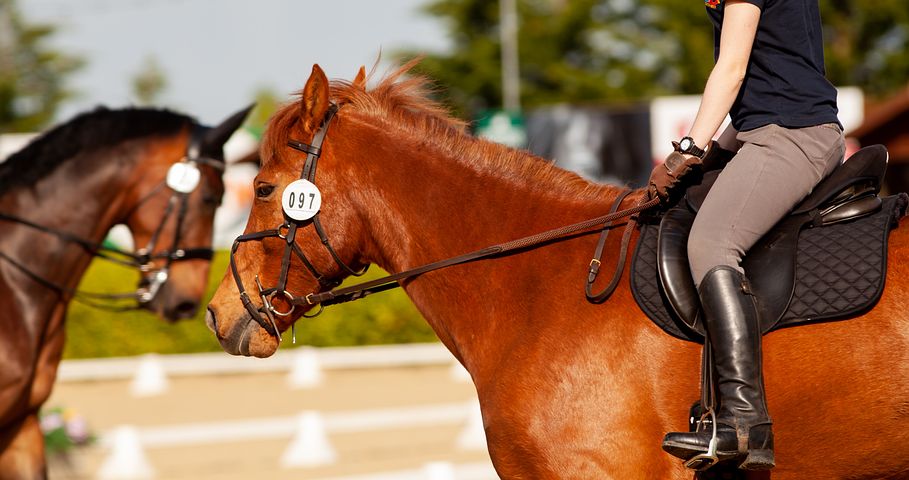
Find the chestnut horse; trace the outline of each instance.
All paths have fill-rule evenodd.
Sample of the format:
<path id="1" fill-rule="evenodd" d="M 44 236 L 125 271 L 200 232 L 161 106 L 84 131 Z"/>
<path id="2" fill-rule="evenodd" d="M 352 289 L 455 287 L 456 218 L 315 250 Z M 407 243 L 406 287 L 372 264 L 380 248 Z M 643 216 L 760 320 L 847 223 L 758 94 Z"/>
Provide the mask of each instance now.
<path id="1" fill-rule="evenodd" d="M 0 479 L 33 479 L 46 477 L 43 443 L 37 413 L 50 394 L 64 345 L 64 320 L 67 306 L 81 277 L 93 257 L 92 245 L 102 241 L 112 226 L 121 222 L 130 227 L 136 246 L 153 245 L 144 269 L 156 273 L 169 263 L 167 280 L 140 305 L 172 320 L 192 316 L 199 306 L 207 284 L 214 215 L 222 197 L 223 144 L 243 121 L 249 109 L 237 113 L 215 128 L 201 126 L 189 117 L 168 111 L 148 109 L 98 110 L 81 115 L 39 137 L 0 166 L 0 213 L 3 217 L 0 241 L 0 307 L 0 328 Z M 165 176 L 176 162 L 196 156 L 202 181 L 183 201 L 165 182 Z M 207 257 L 168 262 L 161 252 L 208 251 Z M 165 213 L 185 203 L 185 215 Z M 143 285 L 155 281 L 145 277 Z"/>
<path id="2" fill-rule="evenodd" d="M 596 244 L 596 235 L 577 235 L 502 258 L 477 261 L 427 273 L 404 282 L 404 289 L 444 344 L 471 374 L 480 400 L 490 456 L 500 477 L 508 479 L 684 479 L 694 475 L 659 447 L 665 431 L 687 431 L 688 409 L 698 397 L 700 346 L 670 337 L 643 315 L 630 294 L 627 274 L 610 300 L 597 306 L 584 299 L 586 271 Z M 341 261 L 354 268 L 373 263 L 394 272 L 605 214 L 621 189 L 591 183 L 531 155 L 472 137 L 437 104 L 427 98 L 423 79 L 403 76 L 408 65 L 367 91 L 360 74 L 354 82 L 330 82 L 316 65 L 297 102 L 284 107 L 272 119 L 260 149 L 263 165 L 254 185 L 256 197 L 246 232 L 274 229 L 285 222 L 280 201 L 284 187 L 299 178 L 306 154 L 289 147 L 288 140 L 311 142 L 332 102 L 340 107 L 327 131 L 315 183 L 322 192 L 321 224 Z M 887 287 L 877 307 L 858 319 L 779 330 L 765 337 L 766 386 L 777 435 L 777 469 L 755 476 L 782 480 L 909 478 L 909 229 L 897 228 L 892 234 Z M 228 353 L 266 357 L 275 353 L 279 340 L 254 321 L 242 304 L 229 270 L 208 307 L 207 321 Z M 236 254 L 239 276 L 245 287 L 277 284 L 285 241 L 274 237 L 242 243 Z M 315 267 L 330 276 L 345 276 L 310 225 L 297 230 L 296 242 Z M 321 287 L 293 255 L 286 290 L 301 297 Z M 622 235 L 611 235 L 603 264 L 615 264 Z M 274 317 L 282 332 L 304 313 L 298 310 L 288 317 Z M 640 202 L 643 191 L 626 198 L 622 209 Z"/>

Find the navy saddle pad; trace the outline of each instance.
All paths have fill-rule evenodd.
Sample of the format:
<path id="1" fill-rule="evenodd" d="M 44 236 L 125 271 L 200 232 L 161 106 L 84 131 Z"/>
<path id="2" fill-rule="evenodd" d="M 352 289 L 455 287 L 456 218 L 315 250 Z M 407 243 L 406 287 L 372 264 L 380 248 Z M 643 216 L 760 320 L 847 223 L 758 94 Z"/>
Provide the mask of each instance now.
<path id="1" fill-rule="evenodd" d="M 886 275 L 888 237 L 891 229 L 897 226 L 909 200 L 905 193 L 884 198 L 882 208 L 876 213 L 847 222 L 805 229 L 800 232 L 798 238 L 794 289 L 789 305 L 772 330 L 813 322 L 845 319 L 856 316 L 872 308 L 882 294 Z M 703 338 L 678 318 L 666 298 L 660 282 L 656 264 L 659 223 L 641 223 L 640 235 L 635 251 L 630 274 L 632 293 L 637 303 L 651 320 L 672 336 L 697 343 L 703 343 Z"/>

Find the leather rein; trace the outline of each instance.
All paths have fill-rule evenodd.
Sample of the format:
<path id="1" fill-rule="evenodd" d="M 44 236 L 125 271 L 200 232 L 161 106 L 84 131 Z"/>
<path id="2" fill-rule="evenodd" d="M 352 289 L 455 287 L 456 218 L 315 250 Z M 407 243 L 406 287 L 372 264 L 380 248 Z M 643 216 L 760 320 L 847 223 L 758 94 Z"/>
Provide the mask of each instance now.
<path id="1" fill-rule="evenodd" d="M 46 287 L 64 294 L 71 295 L 72 299 L 95 308 L 113 311 L 135 310 L 152 301 L 168 279 L 169 270 L 173 262 L 197 259 L 212 260 L 214 250 L 210 247 L 179 248 L 183 226 L 188 207 L 189 194 L 173 190 L 161 220 L 145 247 L 133 252 L 91 241 L 65 231 L 39 224 L 23 218 L 0 212 L 0 220 L 19 224 L 41 232 L 53 235 L 67 242 L 77 244 L 91 255 L 113 263 L 135 268 L 144 273 L 152 273 L 147 286 L 141 286 L 133 292 L 109 293 L 83 291 L 65 286 L 43 277 L 4 252 L 0 252 L 0 258 L 12 265 L 34 281 Z M 197 167 L 202 164 L 224 171 L 224 163 L 201 156 L 201 131 L 194 129 L 185 156 L 179 161 Z M 176 212 L 176 224 L 172 240 L 174 250 L 154 251 L 160 236 L 170 217 Z M 136 210 L 166 187 L 166 181 L 162 181 L 140 200 L 132 210 Z M 138 304 L 126 306 L 115 305 L 122 300 L 135 300 Z M 154 261 L 165 259 L 164 267 L 155 269 Z"/>
<path id="2" fill-rule="evenodd" d="M 601 304 L 615 290 L 621 277 L 632 232 L 636 224 L 635 215 L 659 205 L 659 198 L 643 199 L 636 205 L 619 211 L 620 205 L 631 191 L 627 190 L 619 195 L 608 214 L 434 262 L 376 279 L 339 289 L 334 289 L 341 283 L 340 279 L 328 278 L 319 271 L 295 242 L 296 231 L 310 225 L 315 228 L 321 242 L 341 269 L 350 275 L 361 276 L 368 266 L 360 270 L 354 270 L 342 261 L 332 246 L 320 222 L 318 212 L 311 220 L 297 221 L 285 216 L 285 222 L 276 228 L 242 235 L 234 241 L 230 254 L 230 266 L 243 306 L 255 321 L 271 335 L 281 340 L 274 315 L 285 317 L 292 314 L 297 306 L 306 307 L 320 306 L 314 315 L 302 315 L 308 318 L 320 315 L 324 306 L 357 300 L 372 294 L 401 286 L 401 281 L 432 271 L 481 259 L 499 256 L 515 251 L 535 248 L 552 241 L 564 240 L 567 235 L 601 226 L 602 230 L 595 255 L 590 264 L 586 288 L 588 301 Z M 259 308 L 253 304 L 241 280 L 235 257 L 240 244 L 274 237 L 282 239 L 285 243 L 278 283 L 275 287 L 263 288 L 257 274 L 255 278 L 262 304 Z M 595 294 L 591 291 L 598 274 L 606 238 L 613 222 L 631 216 L 625 226 L 620 255 L 612 281 L 603 291 Z M 332 103 L 310 144 L 291 139 L 286 145 L 307 155 L 300 178 L 315 183 L 317 163 L 322 151 L 322 145 L 331 122 L 340 107 Z M 296 296 L 286 290 L 287 279 L 292 255 L 298 257 L 325 291 Z M 287 311 L 278 311 L 271 302 L 278 294 L 291 306 Z M 264 312 L 268 322 L 261 316 Z"/>

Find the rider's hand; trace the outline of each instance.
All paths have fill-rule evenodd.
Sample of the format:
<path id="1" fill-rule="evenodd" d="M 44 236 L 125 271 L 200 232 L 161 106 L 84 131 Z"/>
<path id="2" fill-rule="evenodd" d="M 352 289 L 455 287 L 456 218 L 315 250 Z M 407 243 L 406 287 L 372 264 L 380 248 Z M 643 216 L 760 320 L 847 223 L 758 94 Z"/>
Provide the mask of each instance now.
<path id="1" fill-rule="evenodd" d="M 650 199 L 659 197 L 662 202 L 666 202 L 670 195 L 681 182 L 683 177 L 691 171 L 693 167 L 702 163 L 702 159 L 694 155 L 680 153 L 675 151 L 668 155 L 663 163 L 656 166 L 652 171 L 648 185 L 648 192 Z"/>

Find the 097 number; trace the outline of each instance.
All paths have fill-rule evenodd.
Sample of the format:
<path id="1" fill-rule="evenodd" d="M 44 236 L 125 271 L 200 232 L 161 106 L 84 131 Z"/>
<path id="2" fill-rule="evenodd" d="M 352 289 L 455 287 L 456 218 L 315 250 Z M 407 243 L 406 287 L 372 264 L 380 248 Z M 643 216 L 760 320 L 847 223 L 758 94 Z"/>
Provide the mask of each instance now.
<path id="1" fill-rule="evenodd" d="M 296 192 L 291 192 L 289 196 L 289 203 L 288 205 L 290 209 L 302 209 L 306 208 L 306 197 L 309 196 L 309 205 L 308 209 L 312 209 L 315 197 L 315 193 L 310 193 L 306 194 L 301 192 L 297 197 Z"/>

